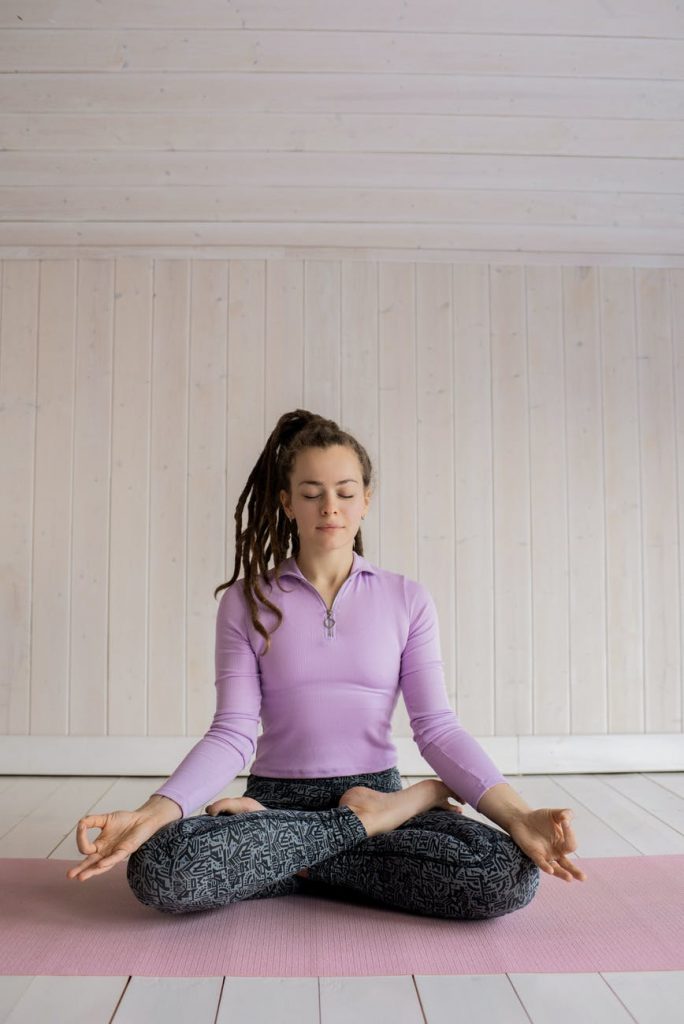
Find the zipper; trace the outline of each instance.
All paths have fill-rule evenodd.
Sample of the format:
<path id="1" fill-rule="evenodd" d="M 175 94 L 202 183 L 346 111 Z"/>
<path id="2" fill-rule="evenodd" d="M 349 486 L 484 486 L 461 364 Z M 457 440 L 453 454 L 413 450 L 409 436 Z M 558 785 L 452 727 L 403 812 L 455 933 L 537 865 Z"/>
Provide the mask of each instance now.
<path id="1" fill-rule="evenodd" d="M 318 590 L 304 577 L 303 580 L 311 590 L 315 593 L 326 609 L 326 613 L 323 623 L 326 631 L 327 638 L 334 639 L 334 635 L 333 628 L 335 624 L 335 620 L 332 613 L 337 602 L 347 585 L 351 580 L 351 574 L 345 581 L 335 597 L 330 608 L 328 608 L 324 599 Z"/>

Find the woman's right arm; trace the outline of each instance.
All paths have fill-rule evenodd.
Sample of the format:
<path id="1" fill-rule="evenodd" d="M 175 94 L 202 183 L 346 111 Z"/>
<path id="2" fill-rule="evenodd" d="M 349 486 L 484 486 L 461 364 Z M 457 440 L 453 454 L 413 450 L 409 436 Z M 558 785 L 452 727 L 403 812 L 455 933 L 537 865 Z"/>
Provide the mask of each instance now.
<path id="1" fill-rule="evenodd" d="M 239 581 L 223 593 L 217 612 L 215 640 L 215 683 L 216 705 L 213 720 L 205 735 L 192 747 L 171 775 L 152 795 L 165 797 L 175 802 L 185 817 L 191 815 L 194 809 L 202 807 L 242 771 L 255 753 L 261 702 L 261 680 L 259 663 L 250 641 L 246 607 L 241 590 L 243 584 Z"/>
<path id="2" fill-rule="evenodd" d="M 79 850 L 88 856 L 78 865 L 69 869 L 67 878 L 79 877 L 81 881 L 105 871 L 127 857 L 165 826 L 188 815 L 237 775 L 254 753 L 261 700 L 260 676 L 258 663 L 247 636 L 244 611 L 239 592 L 230 587 L 219 605 L 216 633 L 216 711 L 210 728 L 203 738 L 192 748 L 169 778 L 136 811 L 120 811 L 86 816 L 77 823 L 77 843 Z M 101 834 L 91 842 L 87 829 L 101 828 Z"/>

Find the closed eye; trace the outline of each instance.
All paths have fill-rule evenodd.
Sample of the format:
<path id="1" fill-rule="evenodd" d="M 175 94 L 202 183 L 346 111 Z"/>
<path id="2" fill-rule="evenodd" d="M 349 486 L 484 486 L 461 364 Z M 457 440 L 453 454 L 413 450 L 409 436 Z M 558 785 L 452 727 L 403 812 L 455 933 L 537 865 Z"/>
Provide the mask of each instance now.
<path id="1" fill-rule="evenodd" d="M 314 500 L 318 497 L 320 497 L 320 495 L 316 496 L 310 496 L 304 495 L 303 497 L 307 500 Z M 350 500 L 355 496 L 346 496 L 343 495 L 339 496 L 346 500 Z"/>

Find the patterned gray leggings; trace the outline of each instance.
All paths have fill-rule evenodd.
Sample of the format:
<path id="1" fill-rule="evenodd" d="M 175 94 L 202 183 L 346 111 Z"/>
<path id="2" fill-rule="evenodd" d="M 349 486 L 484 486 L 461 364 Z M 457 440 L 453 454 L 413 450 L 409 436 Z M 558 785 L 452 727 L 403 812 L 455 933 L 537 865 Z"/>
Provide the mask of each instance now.
<path id="1" fill-rule="evenodd" d="M 328 778 L 290 779 L 249 776 L 244 794 L 266 805 L 264 811 L 185 817 L 162 828 L 128 858 L 127 878 L 134 895 L 143 904 L 168 913 L 187 913 L 216 908 L 233 902 L 305 892 L 355 902 L 363 902 L 442 918 L 481 919 L 502 916 L 528 905 L 539 886 L 540 870 L 507 833 L 465 816 L 438 808 L 414 816 L 392 831 L 369 837 L 360 819 L 348 806 L 337 807 L 340 796 L 352 786 L 360 785 L 388 793 L 402 789 L 400 772 L 394 767 L 380 772 Z M 304 866 L 310 870 L 308 879 L 295 874 Z"/>

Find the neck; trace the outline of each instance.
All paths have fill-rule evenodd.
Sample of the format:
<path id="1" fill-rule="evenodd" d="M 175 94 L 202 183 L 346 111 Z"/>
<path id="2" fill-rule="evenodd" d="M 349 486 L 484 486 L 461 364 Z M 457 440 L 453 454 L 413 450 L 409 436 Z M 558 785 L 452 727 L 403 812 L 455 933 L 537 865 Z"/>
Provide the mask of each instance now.
<path id="1" fill-rule="evenodd" d="M 353 550 L 345 549 L 329 552 L 324 555 L 318 554 L 313 555 L 300 549 L 295 559 L 296 564 L 302 573 L 312 584 L 333 587 L 341 583 L 350 575 L 353 565 Z"/>

